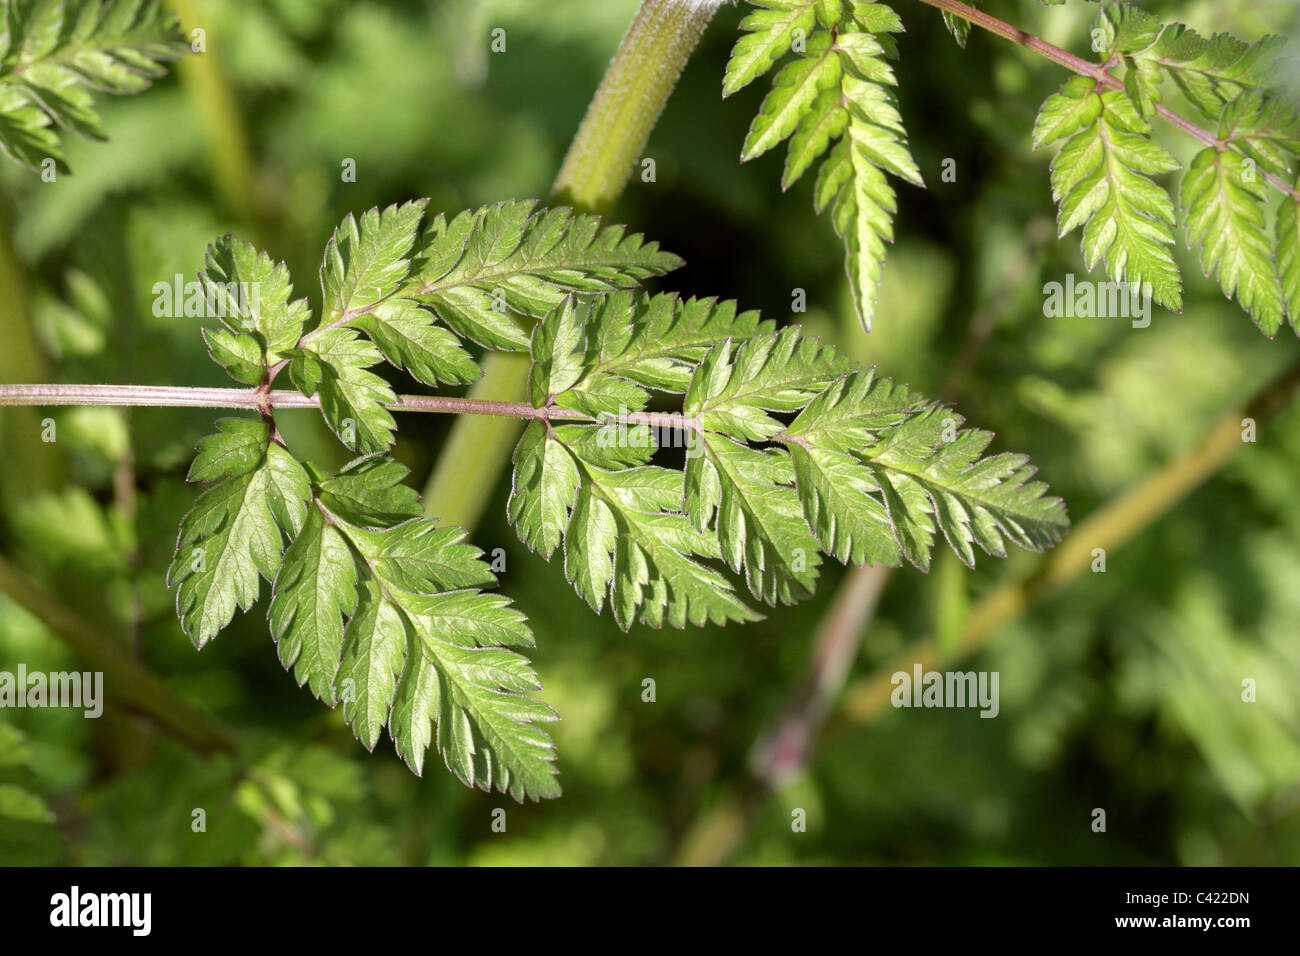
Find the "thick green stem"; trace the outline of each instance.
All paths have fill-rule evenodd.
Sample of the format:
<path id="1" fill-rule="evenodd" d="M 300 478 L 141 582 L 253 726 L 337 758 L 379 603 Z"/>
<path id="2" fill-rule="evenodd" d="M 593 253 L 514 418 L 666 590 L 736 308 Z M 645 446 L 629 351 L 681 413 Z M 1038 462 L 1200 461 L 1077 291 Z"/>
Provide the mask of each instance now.
<path id="1" fill-rule="evenodd" d="M 602 214 L 608 211 L 623 190 L 684 67 L 721 0 L 645 0 L 605 74 L 553 185 L 555 202 Z"/>
<path id="2" fill-rule="evenodd" d="M 645 0 L 608 68 L 571 145 L 553 187 L 553 201 L 586 212 L 607 213 L 624 188 L 689 57 L 721 0 Z M 517 420 L 477 417 L 457 419 L 424 492 L 426 510 L 446 522 L 472 529 L 478 523 L 504 469 L 521 428 Z M 529 365 L 527 356 L 493 352 L 484 362 L 484 374 L 471 390 L 470 399 L 513 403 L 524 399 Z"/>
<path id="3" fill-rule="evenodd" d="M 126 653 L 126 648 L 103 635 L 99 629 L 68 609 L 0 555 L 0 591 L 64 639 L 70 648 L 91 668 L 103 672 L 107 694 L 117 702 L 152 719 L 171 735 L 199 752 L 229 751 L 235 748 L 235 733 L 218 722 L 196 711 L 161 680 Z"/>
<path id="4" fill-rule="evenodd" d="M 176 68 L 182 83 L 195 106 L 195 113 L 208 143 L 214 178 L 220 198 L 240 220 L 260 229 L 263 223 L 258 201 L 252 154 L 236 98 L 221 63 L 220 54 L 206 51 L 181 58 Z M 205 4 L 194 0 L 168 0 L 168 5 L 175 11 L 186 33 L 196 28 L 209 30 L 210 22 L 204 19 Z"/>
<path id="5" fill-rule="evenodd" d="M 0 338 L 5 346 L 0 351 L 0 382 L 29 382 L 48 377 L 47 361 L 38 341 L 33 326 L 24 270 L 13 248 L 6 201 L 0 196 Z M 63 483 L 63 468 L 55 443 L 42 441 L 41 417 L 24 410 L 6 421 L 0 432 L 0 446 L 4 451 L 6 467 L 4 478 L 0 483 L 0 495 L 7 504 L 22 501 L 42 489 L 55 489 Z"/>

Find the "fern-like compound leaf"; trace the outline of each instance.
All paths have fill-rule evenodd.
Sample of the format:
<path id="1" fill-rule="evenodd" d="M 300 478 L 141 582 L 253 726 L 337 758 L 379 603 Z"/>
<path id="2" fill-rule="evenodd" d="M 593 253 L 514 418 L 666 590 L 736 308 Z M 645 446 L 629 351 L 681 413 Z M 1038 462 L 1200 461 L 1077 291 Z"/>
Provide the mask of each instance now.
<path id="1" fill-rule="evenodd" d="M 507 514 L 525 544 L 547 557 L 563 544 L 567 577 L 597 612 L 609 601 L 618 625 L 742 621 L 755 615 L 736 595 L 725 572 L 740 574 L 756 600 L 788 604 L 811 594 L 824 551 L 844 561 L 898 564 L 903 558 L 928 569 L 936 529 L 967 564 L 973 561 L 973 545 L 1002 556 L 1006 540 L 1038 551 L 1059 538 L 1067 525 L 1063 506 L 1034 481 L 1022 455 L 980 457 L 991 435 L 961 429 L 961 417 L 850 362 L 793 327 L 777 333 L 748 313 L 735 319 L 734 333 L 705 348 L 704 327 L 716 338 L 726 330 L 712 321 L 673 322 L 675 315 L 705 312 L 700 302 L 675 303 L 672 297 L 617 294 L 595 305 L 562 304 L 533 332 L 532 400 L 536 413 L 515 450 L 513 490 Z M 675 354 L 672 376 L 646 375 L 643 329 L 665 330 L 656 357 Z M 613 385 L 590 388 L 593 379 L 640 388 L 636 406 L 614 409 L 595 398 L 619 394 Z M 644 412 L 651 390 L 682 394 L 680 412 Z M 671 447 L 685 449 L 685 466 L 672 471 L 652 463 L 658 452 Z M 710 303 L 711 313 L 735 315 L 734 308 Z M 574 409 L 588 421 L 573 423 Z"/>
<path id="2" fill-rule="evenodd" d="M 518 799 L 557 796 L 552 744 L 535 722 L 555 719 L 552 710 L 526 694 L 541 687 L 531 667 L 514 649 L 533 644 L 524 617 L 502 597 L 480 591 L 496 581 L 478 549 L 464 542 L 464 532 L 424 518 L 415 492 L 401 484 L 406 469 L 382 456 L 363 456 L 333 476 L 295 461 L 263 422 L 227 418 L 201 444 L 190 477 L 217 481 L 184 519 L 171 574 L 183 627 L 200 647 L 227 625 L 237 605 L 247 611 L 259 597 L 261 576 L 273 581 L 268 621 L 283 665 L 324 704 L 341 705 L 359 740 L 372 750 L 386 726 L 400 757 L 419 774 L 428 748 L 435 745 L 450 769 L 467 784 L 506 792 Z"/>
<path id="3" fill-rule="evenodd" d="M 528 800 L 558 795 L 552 743 L 540 725 L 556 715 L 533 695 L 541 683 L 520 650 L 533 644 L 525 617 L 489 589 L 496 577 L 462 530 L 428 520 L 402 466 L 390 459 L 396 397 L 377 369 L 386 360 L 428 382 L 466 380 L 473 369 L 455 321 L 438 324 L 440 295 L 514 281 L 514 304 L 535 311 L 552 302 L 529 336 L 528 404 L 494 408 L 529 420 L 515 452 L 508 517 L 525 545 L 547 559 L 562 551 L 565 577 L 598 614 L 608 606 L 618 627 L 741 623 L 759 618 L 740 591 L 765 604 L 792 603 L 812 593 L 825 552 L 844 562 L 929 565 L 936 530 L 969 563 L 975 546 L 1002 555 L 1007 540 L 1035 550 L 1056 541 L 1067 527 L 1062 505 L 1045 494 L 1022 455 L 982 456 L 991 435 L 961 429 L 955 413 L 881 378 L 792 327 L 782 331 L 730 302 L 637 294 L 622 286 L 676 261 L 636 238 L 563 210 L 534 213 L 531 204 L 503 204 L 417 230 L 423 202 L 348 217 L 329 243 L 322 269 L 323 318 L 313 323 L 284 266 L 229 236 L 213 244 L 201 279 L 218 325 L 205 330 L 213 358 L 239 380 L 255 386 L 260 419 L 225 419 L 200 443 L 189 477 L 211 484 L 183 520 L 169 576 L 183 629 L 200 648 L 260 599 L 262 577 L 272 582 L 267 618 L 280 661 L 298 683 L 342 715 L 360 742 L 372 750 L 386 729 L 399 756 L 418 774 L 431 747 L 463 782 Z M 294 459 L 275 425 L 273 382 L 282 370 L 318 404 L 341 441 L 362 455 L 333 474 Z M 873 174 L 900 161 L 875 141 L 861 149 Z M 812 8 L 818 24 L 837 23 L 844 4 L 820 0 Z"/>

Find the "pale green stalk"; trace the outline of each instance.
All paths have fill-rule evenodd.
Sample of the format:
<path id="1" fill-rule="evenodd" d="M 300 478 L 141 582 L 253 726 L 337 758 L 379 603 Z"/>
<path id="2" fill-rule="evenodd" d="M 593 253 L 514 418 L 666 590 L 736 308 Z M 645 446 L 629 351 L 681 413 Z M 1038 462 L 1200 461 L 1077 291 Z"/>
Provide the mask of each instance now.
<path id="1" fill-rule="evenodd" d="M 607 213 L 628 181 L 685 64 L 721 0 L 644 0 L 607 70 L 565 158 L 553 187 L 553 202 L 585 212 Z M 468 416 L 456 420 L 424 492 L 426 512 L 448 523 L 471 529 L 479 522 L 521 430 L 519 420 Z M 484 374 L 470 391 L 470 399 L 514 403 L 525 398 L 529 361 L 525 355 L 492 352 L 483 363 Z"/>

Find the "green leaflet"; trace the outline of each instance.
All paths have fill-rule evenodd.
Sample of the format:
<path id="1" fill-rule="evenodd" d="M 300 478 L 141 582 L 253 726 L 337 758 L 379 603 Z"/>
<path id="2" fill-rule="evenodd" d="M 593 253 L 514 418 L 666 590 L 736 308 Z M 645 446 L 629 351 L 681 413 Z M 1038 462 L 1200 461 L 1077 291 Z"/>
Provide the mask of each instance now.
<path id="1" fill-rule="evenodd" d="M 599 613 L 608 592 L 615 620 L 625 631 L 636 618 L 656 628 L 666 622 L 676 627 L 755 620 L 758 616 L 737 597 L 729 580 L 699 560 L 720 558 L 716 536 L 695 529 L 680 511 L 681 476 L 667 469 L 644 466 L 611 472 L 584 461 L 582 483 L 566 533 L 565 571 L 578 593 Z"/>
<path id="2" fill-rule="evenodd" d="M 739 27 L 747 33 L 738 40 L 729 59 L 723 85 L 724 97 L 736 92 L 769 70 L 782 57 L 791 50 L 797 38 L 806 38 L 816 22 L 815 0 L 755 0 L 753 5 L 759 8 L 745 16 Z"/>
<path id="3" fill-rule="evenodd" d="M 395 394 L 385 380 L 367 369 L 383 360 L 380 351 L 351 329 L 335 328 L 324 330 L 298 348 L 289 364 L 289 373 L 294 383 L 304 395 L 311 396 L 319 392 L 322 414 L 342 443 L 350 449 L 363 452 L 383 451 L 392 444 L 396 424 L 386 407 L 395 401 Z"/>
<path id="4" fill-rule="evenodd" d="M 1285 320 L 1285 307 L 1274 263 L 1274 253 L 1265 231 L 1264 203 L 1267 188 L 1240 154 L 1208 148 L 1197 154 L 1186 171 L 1180 190 L 1189 245 L 1200 245 L 1199 260 L 1206 274 L 1217 278 L 1226 297 L 1236 296 L 1258 326 L 1268 337 L 1274 337 Z"/>
<path id="5" fill-rule="evenodd" d="M 306 299 L 292 300 L 293 289 L 287 267 L 251 245 L 228 234 L 209 246 L 204 269 L 199 278 L 205 297 L 206 314 L 221 321 L 224 328 L 204 330 L 211 357 L 238 381 L 260 385 L 266 378 L 268 369 L 283 360 L 298 342 L 310 313 Z"/>
<path id="6" fill-rule="evenodd" d="M 511 311 L 535 321 L 557 305 L 567 293 L 601 293 L 634 286 L 638 281 L 679 267 L 682 260 L 618 226 L 602 227 L 598 216 L 576 215 L 566 207 L 536 211 L 536 201 L 504 202 L 461 214 L 450 221 L 440 214 L 428 224 L 417 245 L 412 272 L 399 293 L 426 304 L 457 334 L 493 349 L 527 351 L 528 336 L 510 317 Z"/>
<path id="7" fill-rule="evenodd" d="M 367 527 L 390 527 L 423 514 L 418 495 L 413 489 L 401 483 L 408 471 L 405 467 L 382 455 L 372 455 L 356 459 L 334 475 L 322 474 L 309 466 L 319 499 L 325 507 L 351 524 Z"/>
<path id="8" fill-rule="evenodd" d="M 961 417 L 835 354 L 794 327 L 775 333 L 750 314 L 736 317 L 731 337 L 722 323 L 699 317 L 687 326 L 672 317 L 703 307 L 664 296 L 615 295 L 596 306 L 560 305 L 533 333 L 533 397 L 538 413 L 515 448 L 513 489 L 507 514 L 525 543 L 547 558 L 563 543 L 567 578 L 598 613 L 608 599 L 619 627 L 752 619 L 755 613 L 739 600 L 721 565 L 744 578 L 753 596 L 767 603 L 790 603 L 811 594 L 823 551 L 844 561 L 898 564 L 903 558 L 928 569 L 936 528 L 965 562 L 973 563 L 973 544 L 1000 557 L 1007 540 L 1037 551 L 1060 539 L 1067 525 L 1062 502 L 1045 496 L 1022 455 L 980 457 L 992 436 L 960 428 Z M 650 377 L 667 391 L 682 394 L 682 413 L 656 413 L 601 407 L 589 382 L 646 380 L 643 348 L 671 354 L 685 341 L 670 382 Z M 680 472 L 651 464 L 660 448 L 685 448 L 686 460 Z M 551 413 L 575 408 L 592 421 L 561 424 Z M 735 310 L 711 304 L 714 316 Z"/>
<path id="9" fill-rule="evenodd" d="M 1041 551 L 1060 540 L 1068 524 L 1061 499 L 1046 497 L 1046 484 L 1030 481 L 1035 471 L 1024 455 L 1004 454 L 980 458 L 993 437 L 990 432 L 960 429 L 963 419 L 950 410 L 937 405 L 916 414 L 884 433 L 876 444 L 859 453 L 881 486 L 887 508 L 900 532 L 906 558 L 923 569 L 928 569 L 933 522 L 937 522 L 955 553 L 969 567 L 974 567 L 973 543 L 992 556 L 1005 557 L 1005 539 L 1032 551 Z"/>
<path id="10" fill-rule="evenodd" d="M 450 769 L 467 784 L 508 793 L 518 799 L 558 796 L 550 739 L 534 722 L 555 719 L 549 708 L 524 694 L 541 687 L 529 663 L 512 649 L 533 645 L 525 619 L 505 598 L 480 591 L 496 581 L 478 549 L 464 542 L 464 532 L 423 518 L 416 492 L 401 484 L 407 470 L 383 456 L 360 457 L 333 476 L 298 464 L 260 421 L 226 419 L 201 444 L 190 477 L 218 482 L 184 519 L 171 574 L 183 627 L 200 647 L 230 622 L 236 604 L 246 610 L 259 598 L 259 575 L 273 580 L 268 620 L 282 664 L 324 704 L 344 704 L 344 716 L 362 743 L 372 750 L 386 725 L 402 760 L 420 774 L 427 749 L 435 744 Z"/>
<path id="11" fill-rule="evenodd" d="M 418 200 L 398 206 L 394 204 L 383 210 L 371 209 L 363 214 L 359 222 L 348 214 L 327 245 L 321 271 L 321 281 L 324 303 L 321 320 L 322 326 L 332 326 L 370 309 L 390 295 L 408 274 L 409 256 L 428 200 Z"/>
<path id="12" fill-rule="evenodd" d="M 971 29 L 971 22 L 965 19 L 947 11 L 942 12 L 944 24 L 949 31 L 960 48 L 965 49 Z M 980 7 L 980 0 L 971 0 L 970 6 L 976 8 Z"/>
<path id="13" fill-rule="evenodd" d="M 331 706 L 337 703 L 335 680 L 343 644 L 343 619 L 352 615 L 357 606 L 357 575 L 354 557 L 343 535 L 335 526 L 326 523 L 323 509 L 311 508 L 302 530 L 285 553 L 283 566 L 275 581 L 269 616 L 270 627 L 282 664 L 292 671 L 299 685 L 307 684 L 318 699 Z"/>
<path id="14" fill-rule="evenodd" d="M 790 327 L 779 333 L 757 336 L 736 347 L 730 339 L 718 345 L 701 359 L 685 396 L 684 413 L 699 420 L 703 427 L 749 440 L 766 440 L 782 429 L 782 423 L 767 412 L 796 411 L 833 379 L 853 368 L 853 363 L 836 355 L 833 348 L 801 335 L 798 327 Z"/>
<path id="15" fill-rule="evenodd" d="M 815 189 L 815 209 L 831 208 L 833 226 L 845 244 L 847 272 L 860 321 L 869 332 L 888 241 L 892 240 L 892 217 L 896 207 L 894 195 L 882 172 L 888 172 L 919 186 L 925 185 L 907 146 L 904 128 L 890 89 L 897 81 L 886 59 L 897 55 L 891 33 L 902 32 L 902 24 L 891 8 L 880 3 L 820 3 L 762 0 L 759 10 L 742 20 L 743 36 L 732 53 L 724 83 L 724 95 L 729 95 L 770 69 L 783 54 L 792 51 L 799 55 L 779 71 L 752 124 L 742 151 L 742 162 L 755 158 L 785 140 L 790 140 L 781 186 L 788 190 L 826 151 Z"/>
<path id="16" fill-rule="evenodd" d="M 445 328 L 429 324 L 430 314 L 410 300 L 393 298 L 381 303 L 352 321 L 353 325 L 367 334 L 390 364 L 404 368 L 417 380 L 428 385 L 469 383 L 478 378 L 482 371 L 453 332 Z"/>
<path id="17" fill-rule="evenodd" d="M 714 521 L 723 556 L 733 571 L 744 573 L 751 592 L 766 603 L 793 603 L 811 595 L 821 561 L 818 544 L 803 517 L 793 484 L 794 474 L 788 456 L 776 450 L 760 451 L 721 436 L 702 439 L 705 452 L 700 465 L 686 472 L 688 514 L 698 529 Z"/>
<path id="18" fill-rule="evenodd" d="M 557 404 L 596 415 L 602 412 L 616 414 L 640 410 L 651 400 L 648 389 L 685 393 L 696 363 L 710 347 L 729 337 L 747 337 L 772 329 L 772 322 L 761 322 L 756 311 L 738 313 L 734 302 L 712 299 L 681 299 L 669 293 L 636 300 L 631 292 L 618 292 L 581 309 L 577 321 L 587 330 L 580 377 L 558 395 Z"/>
<path id="19" fill-rule="evenodd" d="M 1175 207 L 1167 192 L 1149 177 L 1177 169 L 1177 163 L 1170 154 L 1151 140 L 1149 127 L 1124 93 L 1114 90 L 1094 91 L 1092 80 L 1073 78 L 1044 103 L 1034 130 L 1035 147 L 1066 139 L 1051 165 L 1053 196 L 1059 202 L 1059 231 L 1062 236 L 1083 225 L 1083 254 L 1089 270 L 1102 261 L 1113 280 L 1144 288 L 1149 284 L 1153 300 L 1170 309 L 1182 309 L 1181 279 L 1169 248 L 1174 242 Z"/>
<path id="20" fill-rule="evenodd" d="M 512 460 L 514 466 L 512 491 L 508 503 L 508 518 L 515 526 L 521 540 L 531 549 L 548 559 L 558 545 L 579 484 L 577 463 L 565 446 L 551 437 L 547 425 L 537 420 L 529 424 L 515 449 Z"/>
<path id="21" fill-rule="evenodd" d="M 280 569 L 284 534 L 296 535 L 304 523 L 309 492 L 307 473 L 281 445 L 271 442 L 267 425 L 226 419 L 218 424 L 219 433 L 204 440 L 192 476 L 197 479 L 220 478 L 220 482 L 202 495 L 181 522 L 176 554 L 168 574 L 168 583 L 177 588 L 177 611 L 186 634 L 200 649 L 230 622 L 236 607 L 249 610 L 260 594 L 259 576 L 272 580 Z"/>
<path id="22" fill-rule="evenodd" d="M 159 63 L 177 58 L 189 51 L 189 44 L 182 38 L 175 14 L 165 10 L 159 0 L 0 0 L 0 149 L 13 160 L 41 172 L 46 161 L 52 159 L 58 172 L 68 172 L 59 143 L 61 129 L 95 140 L 107 139 L 93 106 L 92 90 L 119 95 L 139 93 L 165 72 Z"/>
<path id="23" fill-rule="evenodd" d="M 344 520 L 317 502 L 317 508 L 349 550 L 356 572 L 330 566 L 327 607 L 331 626 L 319 660 L 319 680 L 333 688 L 358 739 L 372 750 L 385 724 L 400 756 L 416 774 L 422 773 L 425 751 L 435 744 L 449 769 L 468 785 L 507 793 L 519 800 L 559 796 L 551 739 L 534 723 L 556 719 L 550 708 L 524 694 L 541 686 L 528 661 L 509 648 L 533 646 L 533 639 L 522 614 L 510 607 L 507 599 L 475 589 L 495 581 L 476 548 L 463 543 L 464 531 L 438 528 L 430 519 L 415 518 L 384 529 L 365 529 Z M 306 549 L 309 573 L 322 565 Z M 350 614 L 339 641 L 338 616 Z"/>
<path id="24" fill-rule="evenodd" d="M 1276 225 L 1276 253 L 1278 273 L 1289 319 L 1293 329 L 1300 335 L 1300 200 L 1292 196 L 1284 196 L 1278 210 Z"/>
<path id="25" fill-rule="evenodd" d="M 1300 113 L 1296 103 L 1284 99 L 1271 97 L 1261 90 L 1255 89 L 1243 93 L 1224 107 L 1219 119 L 1218 135 L 1221 139 L 1239 148 L 1263 168 L 1289 179 L 1296 156 L 1300 156 Z"/>

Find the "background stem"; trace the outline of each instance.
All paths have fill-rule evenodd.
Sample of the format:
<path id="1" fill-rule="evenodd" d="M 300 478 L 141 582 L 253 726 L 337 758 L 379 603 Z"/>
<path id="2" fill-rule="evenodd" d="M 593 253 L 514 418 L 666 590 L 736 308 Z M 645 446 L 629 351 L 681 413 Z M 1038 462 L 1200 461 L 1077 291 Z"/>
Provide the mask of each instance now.
<path id="1" fill-rule="evenodd" d="M 104 692 L 114 701 L 147 716 L 174 737 L 198 752 L 229 751 L 235 748 L 235 736 L 231 730 L 193 709 L 161 680 L 133 658 L 125 646 L 103 636 L 99 629 L 68 609 L 0 555 L 0 591 L 62 638 L 90 669 L 104 673 Z"/>
<path id="2" fill-rule="evenodd" d="M 553 187 L 554 202 L 604 215 L 622 192 L 688 60 L 721 0 L 713 3 L 684 0 L 645 0 L 608 68 L 564 160 Z"/>
<path id="3" fill-rule="evenodd" d="M 187 38 L 192 38 L 192 29 L 205 29 L 207 50 L 182 57 L 176 67 L 181 83 L 194 105 L 208 144 L 215 184 L 222 201 L 234 215 L 257 230 L 260 239 L 265 239 L 264 219 L 259 201 L 252 153 L 234 92 L 225 73 L 210 21 L 204 19 L 205 5 L 203 0 L 167 0 L 167 4 L 177 15 Z"/>
<path id="4" fill-rule="evenodd" d="M 573 206 L 579 212 L 607 213 L 623 190 L 686 63 L 721 0 L 644 0 L 607 70 L 563 162 L 553 188 L 553 203 Z M 466 417 L 456 420 L 424 490 L 425 513 L 470 530 L 477 525 L 507 465 L 521 426 L 516 421 Z M 508 402 L 524 399 L 530 362 L 528 356 L 493 352 L 483 362 L 484 374 L 469 392 L 471 399 Z"/>

